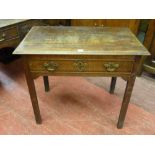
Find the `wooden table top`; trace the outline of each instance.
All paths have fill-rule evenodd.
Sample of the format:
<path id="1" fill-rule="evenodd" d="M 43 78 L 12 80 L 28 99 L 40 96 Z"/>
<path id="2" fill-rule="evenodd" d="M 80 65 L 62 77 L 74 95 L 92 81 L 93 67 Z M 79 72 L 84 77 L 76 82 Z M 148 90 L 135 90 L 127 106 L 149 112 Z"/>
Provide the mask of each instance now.
<path id="1" fill-rule="evenodd" d="M 14 52 L 14 54 L 29 55 L 85 55 L 149 55 L 149 53 L 145 47 L 141 44 L 135 36 L 128 28 L 110 27 L 73 27 L 69 26 L 65 27 L 57 26 L 36 26 L 32 28 L 24 39 Z"/>

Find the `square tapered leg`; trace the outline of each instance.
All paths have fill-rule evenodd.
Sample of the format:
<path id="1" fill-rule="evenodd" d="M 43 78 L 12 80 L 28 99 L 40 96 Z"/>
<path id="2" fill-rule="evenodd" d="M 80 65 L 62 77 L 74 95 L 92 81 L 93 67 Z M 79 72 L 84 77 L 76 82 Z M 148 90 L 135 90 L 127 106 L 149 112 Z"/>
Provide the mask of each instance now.
<path id="1" fill-rule="evenodd" d="M 136 77 L 130 77 L 127 81 L 125 92 L 123 99 L 121 108 L 118 121 L 117 125 L 117 129 L 118 127 L 119 129 L 123 127 L 124 122 L 126 114 L 130 100 L 134 84 L 135 80 Z"/>
<path id="2" fill-rule="evenodd" d="M 110 90 L 109 92 L 112 94 L 114 94 L 115 87 L 117 78 L 116 77 L 112 77 L 111 81 Z"/>
<path id="3" fill-rule="evenodd" d="M 48 92 L 49 90 L 49 83 L 48 76 L 43 76 L 44 85 L 45 89 L 45 92 Z"/>
<path id="4" fill-rule="evenodd" d="M 36 122 L 37 124 L 41 124 L 42 123 L 41 114 L 40 116 L 40 111 L 38 103 L 37 95 L 36 93 L 34 81 L 33 77 L 29 69 L 29 65 L 28 67 L 27 63 L 25 59 L 25 65 L 24 63 L 25 67 L 25 74 L 28 87 L 31 100 L 34 113 Z"/>

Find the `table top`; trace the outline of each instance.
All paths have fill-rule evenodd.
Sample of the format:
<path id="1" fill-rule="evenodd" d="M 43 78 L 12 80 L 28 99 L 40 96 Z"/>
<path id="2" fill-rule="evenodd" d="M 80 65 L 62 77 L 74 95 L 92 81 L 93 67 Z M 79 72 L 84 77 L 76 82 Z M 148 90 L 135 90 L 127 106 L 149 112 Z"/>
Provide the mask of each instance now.
<path id="1" fill-rule="evenodd" d="M 141 44 L 135 36 L 128 28 L 112 27 L 87 27 L 81 26 L 83 27 L 67 26 L 34 26 L 29 32 L 14 52 L 14 54 L 29 55 L 149 55 L 149 53 L 145 47 Z"/>
<path id="2" fill-rule="evenodd" d="M 24 19 L 0 19 L 0 28 L 1 28 L 12 25 L 18 23 L 23 22 L 28 20 Z"/>

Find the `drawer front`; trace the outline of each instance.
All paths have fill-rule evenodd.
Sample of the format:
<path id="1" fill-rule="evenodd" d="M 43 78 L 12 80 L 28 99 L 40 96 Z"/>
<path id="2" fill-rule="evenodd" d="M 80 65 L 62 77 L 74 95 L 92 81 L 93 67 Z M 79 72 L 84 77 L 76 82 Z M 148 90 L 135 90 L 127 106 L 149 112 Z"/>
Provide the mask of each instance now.
<path id="1" fill-rule="evenodd" d="M 3 48 L 9 47 L 13 47 L 16 48 L 20 42 L 20 38 L 18 37 L 13 39 L 12 39 L 4 41 L 5 42 L 0 43 L 0 49 Z"/>
<path id="2" fill-rule="evenodd" d="M 85 60 L 81 59 L 66 59 L 60 60 L 53 59 L 49 60 L 31 60 L 29 63 L 30 70 L 33 72 L 37 72 L 54 73 L 80 73 L 81 72 L 85 73 L 90 72 L 94 73 L 111 72 L 130 73 L 132 71 L 133 67 L 133 61 L 123 61 L 99 59 L 89 59 Z"/>
<path id="3" fill-rule="evenodd" d="M 2 43 L 6 41 L 17 37 L 18 35 L 18 31 L 16 26 L 14 27 L 12 27 L 8 29 L 4 29 L 0 31 L 0 43 Z"/>

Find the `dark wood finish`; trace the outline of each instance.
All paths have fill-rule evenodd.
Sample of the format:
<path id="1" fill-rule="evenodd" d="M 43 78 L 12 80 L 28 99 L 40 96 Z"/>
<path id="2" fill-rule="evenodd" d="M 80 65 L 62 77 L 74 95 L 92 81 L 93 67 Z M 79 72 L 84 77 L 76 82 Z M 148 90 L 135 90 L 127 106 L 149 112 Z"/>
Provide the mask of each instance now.
<path id="1" fill-rule="evenodd" d="M 117 78 L 116 77 L 112 77 L 111 80 L 110 91 L 109 91 L 112 95 L 114 92 Z"/>
<path id="2" fill-rule="evenodd" d="M 148 28 L 146 34 L 145 38 L 144 39 L 144 46 L 149 50 L 150 50 L 154 35 L 155 29 L 155 20 L 153 19 L 152 18 L 149 22 Z"/>
<path id="3" fill-rule="evenodd" d="M 2 42 L 6 40 L 8 40 L 14 38 L 18 36 L 18 31 L 16 26 L 12 26 L 14 27 L 10 27 L 6 29 L 1 30 L 0 33 L 0 41 Z"/>
<path id="4" fill-rule="evenodd" d="M 144 42 L 145 47 L 148 49 L 151 55 L 151 58 L 155 58 L 155 19 L 151 19 L 149 22 L 148 30 L 147 30 Z"/>
<path id="5" fill-rule="evenodd" d="M 0 43 L 0 49 L 10 47 L 14 47 L 15 49 L 18 45 L 20 41 L 20 38 L 18 37 L 16 38 L 15 38 L 8 40 L 5 41 Z"/>
<path id="6" fill-rule="evenodd" d="M 10 47 L 17 47 L 17 46 L 28 32 L 33 26 L 38 25 L 42 25 L 44 24 L 40 21 L 42 20 L 11 20 L 5 19 L 7 20 L 2 19 L 4 20 L 0 20 L 0 49 Z"/>
<path id="7" fill-rule="evenodd" d="M 152 59 L 155 59 L 155 32 L 154 34 L 154 38 L 153 38 L 150 50 Z"/>
<path id="8" fill-rule="evenodd" d="M 0 48 L 8 47 L 9 46 L 14 47 L 15 45 L 15 48 L 18 44 L 20 40 L 20 36 L 19 35 L 17 26 L 11 26 L 11 27 L 0 29 Z"/>
<path id="9" fill-rule="evenodd" d="M 131 94 L 135 79 L 142 56 L 146 56 L 149 55 L 148 51 L 141 44 L 131 32 L 129 29 L 125 28 L 91 27 L 34 27 L 14 52 L 14 54 L 20 54 L 24 56 L 26 61 L 26 74 L 28 83 L 29 87 L 33 108 L 35 113 L 36 119 L 40 119 L 40 115 L 34 86 L 33 79 L 38 76 L 52 76 L 56 75 L 69 76 L 71 75 L 76 76 L 97 76 L 122 77 L 128 81 L 126 89 L 118 122 L 118 128 L 122 128 L 125 117 Z M 115 78 L 113 78 L 112 86 L 114 89 Z"/>
<path id="10" fill-rule="evenodd" d="M 44 85 L 45 89 L 45 92 L 48 92 L 49 90 L 49 83 L 48 76 L 43 76 Z"/>
<path id="11" fill-rule="evenodd" d="M 134 65 L 133 70 L 130 76 L 128 77 L 125 91 L 123 99 L 121 108 L 118 121 L 117 126 L 118 129 L 121 129 L 123 126 L 125 118 L 127 111 L 131 96 L 135 81 L 137 73 L 138 73 L 139 65 L 141 63 L 141 59 L 143 58 L 139 57 L 136 57 L 135 60 L 136 63 Z"/>
<path id="12" fill-rule="evenodd" d="M 42 121 L 39 108 L 37 96 L 35 88 L 35 86 L 33 78 L 29 69 L 29 67 L 26 60 L 26 56 L 24 59 L 24 60 L 25 71 L 26 79 L 28 87 L 31 100 L 32 104 L 35 117 L 36 121 L 37 124 L 41 124 Z"/>
<path id="13" fill-rule="evenodd" d="M 44 19 L 43 21 L 46 25 L 53 26 L 69 26 L 70 24 L 70 20 L 68 19 Z"/>
<path id="14" fill-rule="evenodd" d="M 144 70 L 150 73 L 155 74 L 155 61 L 154 63 L 155 57 L 155 19 L 151 19 L 150 21 L 149 19 L 149 23 L 148 27 L 144 41 L 144 44 L 145 46 L 149 51 L 151 55 L 151 56 L 146 59 L 144 63 L 143 68 Z"/>
<path id="15" fill-rule="evenodd" d="M 132 92 L 135 80 L 136 77 L 134 75 L 133 77 L 131 76 L 127 82 L 127 83 L 124 96 L 123 99 L 121 108 L 118 121 L 117 125 L 117 129 L 118 127 L 119 129 L 123 127 L 124 122 L 126 114 L 130 100 L 130 99 Z"/>

